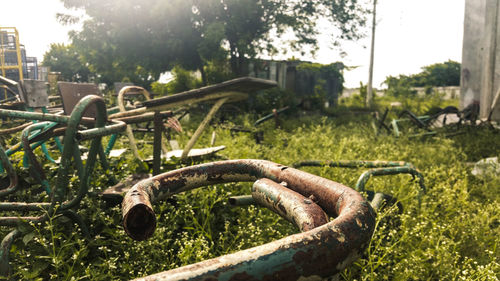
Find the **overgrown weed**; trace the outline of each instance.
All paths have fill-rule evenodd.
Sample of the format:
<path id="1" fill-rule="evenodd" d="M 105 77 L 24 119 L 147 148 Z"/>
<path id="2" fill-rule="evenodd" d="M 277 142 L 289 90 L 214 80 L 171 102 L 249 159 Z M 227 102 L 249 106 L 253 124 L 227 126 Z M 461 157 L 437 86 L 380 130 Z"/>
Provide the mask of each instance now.
<path id="1" fill-rule="evenodd" d="M 474 178 L 467 163 L 491 156 L 500 156 L 500 139 L 497 132 L 482 128 L 467 128 L 465 134 L 447 138 L 440 136 L 419 139 L 406 137 L 376 136 L 371 129 L 369 116 L 363 115 L 327 117 L 297 113 L 283 118 L 282 128 L 276 129 L 271 121 L 262 125 L 264 140 L 262 144 L 256 144 L 250 133 L 235 133 L 220 127 L 213 128 L 202 135 L 198 147 L 208 146 L 212 129 L 217 133 L 217 143 L 228 146 L 220 155 L 230 159 L 252 158 L 269 160 L 288 165 L 301 160 L 394 160 L 411 162 L 423 172 L 428 190 L 419 205 L 417 199 L 418 185 L 409 175 L 377 177 L 370 180 L 365 188 L 392 194 L 403 204 L 403 213 L 391 207 L 378 214 L 376 231 L 368 249 L 360 259 L 342 273 L 342 280 L 498 280 L 500 272 L 498 245 L 500 241 L 500 180 L 486 180 Z M 232 183 L 206 187 L 176 195 L 175 202 L 164 202 L 155 206 L 158 222 L 154 236 L 147 241 L 137 242 L 127 237 L 121 225 L 121 211 L 119 207 L 108 208 L 96 197 L 85 197 L 78 211 L 89 226 L 92 239 L 87 240 L 74 224 L 64 219 L 51 220 L 47 223 L 35 226 L 33 231 L 17 241 L 11 252 L 11 263 L 16 279 L 104 280 L 128 279 L 147 275 L 259 245 L 296 233 L 297 229 L 268 210 L 255 207 L 230 207 L 226 200 L 230 195 L 250 194 L 250 183 Z M 364 169 L 315 168 L 310 167 L 303 170 L 353 187 Z M 123 158 L 111 160 L 115 176 L 119 178 L 144 169 L 128 152 Z M 94 192 L 107 186 L 108 177 L 98 168 L 92 181 Z M 183 146 L 194 129 L 192 125 L 186 124 L 185 131 L 177 138 Z M 252 117 L 242 117 L 245 126 L 250 126 Z M 417 108 L 419 113 L 431 105 L 422 104 Z M 173 162 L 168 165 L 169 169 L 183 166 Z M 151 153 L 150 147 L 145 144 L 144 153 Z M 119 145 L 127 147 L 126 141 L 123 137 Z M 1 232 L 4 236 L 8 230 L 2 227 Z"/>

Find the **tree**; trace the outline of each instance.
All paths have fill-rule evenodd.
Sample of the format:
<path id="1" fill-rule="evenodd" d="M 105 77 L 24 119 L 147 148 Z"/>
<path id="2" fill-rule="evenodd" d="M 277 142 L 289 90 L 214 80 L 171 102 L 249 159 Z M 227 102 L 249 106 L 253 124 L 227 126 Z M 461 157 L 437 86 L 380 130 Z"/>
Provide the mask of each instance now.
<path id="1" fill-rule="evenodd" d="M 65 81 L 80 82 L 88 82 L 91 73 L 89 69 L 81 60 L 80 56 L 77 51 L 73 45 L 55 44 L 50 44 L 50 50 L 44 54 L 42 65 L 45 66 L 50 67 L 51 71 L 60 72 L 62 77 Z"/>
<path id="2" fill-rule="evenodd" d="M 438 63 L 422 67 L 422 71 L 420 73 L 409 75 L 388 76 L 384 82 L 387 85 L 389 94 L 398 95 L 406 95 L 416 92 L 409 89 L 412 87 L 428 87 L 459 86 L 460 84 L 461 64 L 457 62 L 449 60 L 449 61 L 442 63 Z"/>
<path id="3" fill-rule="evenodd" d="M 364 25 L 366 12 L 356 0 L 228 0 L 146 0 L 142 1 L 122 0 L 61 0 L 67 8 L 83 8 L 89 18 L 84 23 L 82 31 L 72 33 L 73 43 L 83 52 L 83 56 L 98 73 L 107 76 L 113 74 L 112 69 L 118 66 L 133 72 L 133 66 L 139 65 L 154 79 L 162 72 L 168 70 L 177 65 L 189 70 L 199 69 L 204 77 L 204 66 L 213 61 L 223 61 L 229 58 L 231 69 L 236 76 L 246 74 L 246 62 L 265 51 L 272 54 L 279 50 L 272 37 L 280 36 L 291 30 L 295 36 L 289 43 L 286 49 L 300 50 L 307 46 L 317 49 L 317 36 L 316 23 L 318 18 L 328 18 L 337 31 L 333 38 L 334 42 L 357 39 L 361 36 L 360 27 Z M 61 21 L 68 20 L 68 17 L 60 16 Z"/>

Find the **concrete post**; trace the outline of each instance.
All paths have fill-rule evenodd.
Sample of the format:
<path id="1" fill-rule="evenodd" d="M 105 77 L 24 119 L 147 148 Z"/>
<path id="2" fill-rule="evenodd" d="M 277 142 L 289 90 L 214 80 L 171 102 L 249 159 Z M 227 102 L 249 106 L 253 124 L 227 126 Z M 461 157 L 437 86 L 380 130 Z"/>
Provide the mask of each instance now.
<path id="1" fill-rule="evenodd" d="M 473 103 L 479 103 L 480 107 L 480 118 L 488 118 L 491 111 L 495 95 L 500 89 L 500 56 L 496 54 L 500 53 L 500 27 L 499 29 L 500 0 L 466 0 L 465 4 L 464 31 L 462 61 L 461 86 L 461 91 L 460 106 L 463 108 Z M 500 121 L 500 105 L 496 105 L 497 109 L 493 110 L 492 120 Z"/>

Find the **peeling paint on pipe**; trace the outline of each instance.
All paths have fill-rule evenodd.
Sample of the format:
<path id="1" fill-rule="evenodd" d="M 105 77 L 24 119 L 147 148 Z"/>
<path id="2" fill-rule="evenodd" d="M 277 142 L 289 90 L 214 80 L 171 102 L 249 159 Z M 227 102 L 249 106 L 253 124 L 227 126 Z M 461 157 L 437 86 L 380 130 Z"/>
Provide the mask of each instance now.
<path id="1" fill-rule="evenodd" d="M 156 225 L 156 217 L 151 205 L 168 196 L 203 186 L 221 183 L 245 181 L 255 181 L 262 178 L 266 178 L 277 183 L 286 182 L 289 189 L 315 201 L 329 216 L 336 217 L 332 221 L 302 233 L 292 235 L 270 243 L 235 253 L 149 276 L 137 280 L 185 280 L 189 279 L 214 280 L 296 280 L 302 277 L 320 276 L 325 277 L 331 276 L 341 271 L 358 258 L 368 245 L 374 230 L 375 222 L 375 213 L 371 206 L 359 193 L 344 185 L 292 168 L 264 160 L 229 160 L 198 165 L 172 171 L 144 180 L 134 185 L 126 195 L 122 205 L 124 229 L 129 236 L 137 240 L 145 240 L 153 235 Z"/>

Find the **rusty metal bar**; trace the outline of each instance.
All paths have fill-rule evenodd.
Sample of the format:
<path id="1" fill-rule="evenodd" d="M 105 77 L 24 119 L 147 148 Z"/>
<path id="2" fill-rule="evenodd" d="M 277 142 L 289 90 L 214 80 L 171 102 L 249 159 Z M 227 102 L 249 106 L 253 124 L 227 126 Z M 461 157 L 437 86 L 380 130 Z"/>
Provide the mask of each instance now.
<path id="1" fill-rule="evenodd" d="M 228 99 L 227 97 L 223 98 L 222 98 L 216 102 L 200 124 L 197 129 L 194 133 L 191 138 L 188 142 L 182 153 L 181 158 L 184 159 L 188 156 L 189 152 L 203 132 L 205 128 L 209 123 L 212 119 L 215 114 L 219 109 Z"/>
<path id="2" fill-rule="evenodd" d="M 29 120 L 48 121 L 65 124 L 69 122 L 71 116 L 54 114 L 34 112 L 15 110 L 4 109 L 0 109 L 0 117 L 9 117 L 19 119 Z M 95 123 L 95 119 L 86 117 L 81 119 L 81 123 L 91 125 Z"/>
<path id="3" fill-rule="evenodd" d="M 127 86 L 129 87 L 125 87 L 119 91 L 117 100 L 118 106 L 121 112 L 126 112 L 126 110 L 124 102 L 124 96 L 126 92 L 131 91 L 140 91 L 148 101 L 150 98 L 150 94 L 146 90 L 141 87 L 131 86 Z M 127 125 L 126 129 L 126 133 L 129 140 L 130 145 L 129 145 L 135 157 L 140 160 L 143 160 L 139 153 L 135 139 L 134 135 L 133 134 L 132 127 Z"/>
<path id="4" fill-rule="evenodd" d="M 257 120 L 253 125 L 255 127 L 262 123 L 263 123 L 268 120 L 274 117 L 275 119 L 277 116 L 277 115 L 291 108 L 288 106 L 285 107 L 277 110 L 273 110 L 273 112 Z"/>
<path id="5" fill-rule="evenodd" d="M 3 276 L 8 276 L 10 273 L 11 269 L 9 265 L 9 255 L 12 243 L 19 237 L 23 234 L 22 233 L 19 229 L 15 229 L 5 236 L 1 243 L 0 248 L 0 275 Z"/>
<path id="6" fill-rule="evenodd" d="M 117 100 L 119 109 L 122 113 L 127 111 L 124 101 L 124 97 L 126 93 L 130 91 L 139 92 L 143 95 L 146 100 L 151 100 L 150 93 L 142 87 L 136 86 L 128 86 L 121 89 L 118 94 Z M 133 132 L 132 127 L 127 125 L 126 128 L 126 133 L 129 140 L 129 145 L 135 157 L 140 160 L 143 160 L 139 153 Z M 160 143 L 156 144 L 161 148 L 160 152 L 153 157 L 154 167 L 155 163 L 158 165 L 157 171 L 159 174 L 159 162 L 161 162 L 161 149 L 165 153 L 169 152 L 166 146 L 161 140 L 161 134 L 160 137 Z M 155 121 L 162 122 L 163 119 L 161 117 L 165 115 L 160 113 L 160 111 L 155 111 L 152 116 Z M 163 132 L 163 124 L 160 125 L 155 123 L 155 128 Z M 152 115 L 150 113 L 146 113 L 142 115 L 145 121 L 149 121 L 146 116 Z M 127 119 L 131 119 L 135 117 L 136 120 L 138 116 L 131 116 L 129 117 L 121 117 Z M 154 137 L 157 138 L 156 132 Z"/>
<path id="7" fill-rule="evenodd" d="M 9 186 L 8 186 L 0 191 L 0 197 L 3 197 L 13 193 L 17 191 L 18 189 L 18 179 L 17 174 L 14 169 L 9 159 L 2 146 L 0 144 L 0 159 L 2 166 L 6 171 L 9 177 Z"/>
<path id="8" fill-rule="evenodd" d="M 372 176 L 388 175 L 405 174 L 409 174 L 419 178 L 419 184 L 421 191 L 425 192 L 426 188 L 424 182 L 424 177 L 415 167 L 412 163 L 401 161 L 381 161 L 351 160 L 329 161 L 308 160 L 295 163 L 291 166 L 298 168 L 307 166 L 311 167 L 318 166 L 322 167 L 323 166 L 347 168 L 373 168 L 375 169 L 364 172 L 359 178 L 355 187 L 356 190 L 364 192 L 366 183 Z"/>
<path id="9" fill-rule="evenodd" d="M 154 121 L 154 112 L 148 113 L 136 116 L 117 118 L 111 120 L 110 122 L 123 122 L 127 124 L 132 124 L 150 121 Z M 67 127 L 56 128 L 56 129 L 44 132 L 30 140 L 30 143 L 41 141 L 44 141 L 50 138 L 64 135 L 66 131 Z M 160 113 L 163 118 L 172 116 L 172 112 L 166 111 Z M 86 117 L 82 117 L 86 124 L 96 124 L 94 119 L 90 120 L 86 120 Z M 123 130 L 119 130 L 120 133 Z"/>
<path id="10" fill-rule="evenodd" d="M 164 127 L 163 124 L 163 120 L 162 120 L 160 115 L 155 113 L 154 118 L 154 134 L 153 155 L 153 175 L 156 175 L 160 173 L 161 162 L 162 142 L 162 136 Z"/>
<path id="11" fill-rule="evenodd" d="M 410 163 L 402 161 L 383 161 L 375 160 L 377 161 L 361 160 L 342 160 L 334 161 L 312 160 L 306 160 L 308 161 L 303 161 L 292 164 L 293 167 L 297 168 L 309 166 L 309 167 L 326 166 L 333 167 L 356 168 L 370 168 L 393 167 L 398 167 L 405 166 L 412 167 L 414 166 Z"/>
<path id="12" fill-rule="evenodd" d="M 13 134 L 14 133 L 21 131 L 28 126 L 34 123 L 30 122 L 29 122 L 18 126 L 6 129 L 1 129 L 0 132 L 0 136 L 9 135 Z"/>
<path id="13" fill-rule="evenodd" d="M 108 135 L 115 134 L 122 132 L 126 127 L 126 123 L 119 121 L 112 120 L 110 121 L 115 124 L 106 125 L 105 127 L 101 127 L 89 129 L 81 131 L 76 132 L 76 138 L 79 140 L 87 140 Z"/>
<path id="14" fill-rule="evenodd" d="M 46 210 L 50 207 L 51 203 L 43 203 L 39 202 L 35 203 L 15 202 L 0 202 L 0 210 L 3 211 L 39 211 Z"/>
<path id="15" fill-rule="evenodd" d="M 288 188 L 308 198 L 313 198 L 324 211 L 335 219 L 323 225 L 302 233 L 292 235 L 276 241 L 232 254 L 149 276 L 141 280 L 161 279 L 166 280 L 183 280 L 192 279 L 207 280 L 211 279 L 226 280 L 234 279 L 257 280 L 293 280 L 315 276 L 328 277 L 340 272 L 361 255 L 369 243 L 375 226 L 375 213 L 369 203 L 357 192 L 341 184 L 298 170 L 264 160 L 230 160 L 193 166 L 164 173 L 138 183 L 132 187 L 125 197 L 122 205 L 124 229 L 129 236 L 137 240 L 143 240 L 152 236 L 156 225 L 156 217 L 152 208 L 152 204 L 170 195 L 203 186 L 221 183 L 243 181 L 254 181 L 264 177 L 278 183 L 285 182 Z"/>
<path id="16" fill-rule="evenodd" d="M 228 201 L 230 205 L 235 206 L 246 206 L 255 204 L 255 200 L 253 199 L 252 195 L 242 195 L 240 196 L 232 196 L 228 198 Z"/>
<path id="17" fill-rule="evenodd" d="M 372 176 L 392 175 L 401 174 L 409 174 L 415 177 L 418 177 L 419 181 L 420 191 L 422 192 L 426 192 L 426 188 L 424 182 L 424 178 L 422 174 L 416 169 L 412 167 L 404 166 L 402 167 L 398 167 L 380 168 L 367 171 L 362 174 L 359 178 L 356 184 L 356 190 L 360 191 L 364 191 L 366 183 Z"/>
<path id="18" fill-rule="evenodd" d="M 283 184 L 279 184 L 269 179 L 264 178 L 258 180 L 253 184 L 252 191 L 252 196 L 256 203 L 273 211 L 282 217 L 298 226 L 301 232 L 305 232 L 325 224 L 329 221 L 328 217 L 324 211 L 311 199 L 305 197 L 298 193 L 287 188 Z"/>

